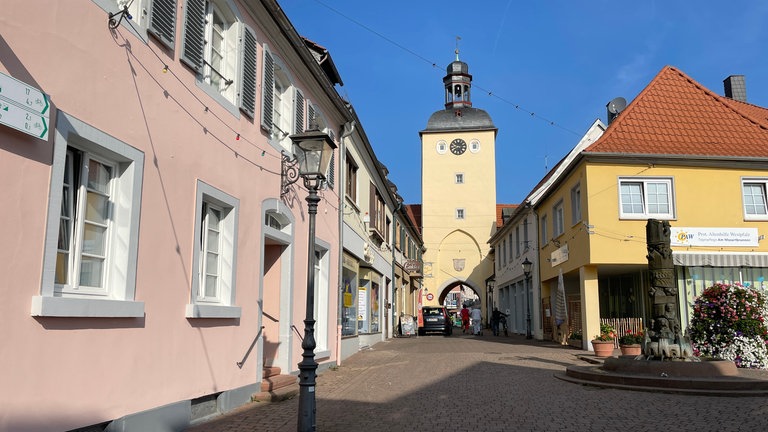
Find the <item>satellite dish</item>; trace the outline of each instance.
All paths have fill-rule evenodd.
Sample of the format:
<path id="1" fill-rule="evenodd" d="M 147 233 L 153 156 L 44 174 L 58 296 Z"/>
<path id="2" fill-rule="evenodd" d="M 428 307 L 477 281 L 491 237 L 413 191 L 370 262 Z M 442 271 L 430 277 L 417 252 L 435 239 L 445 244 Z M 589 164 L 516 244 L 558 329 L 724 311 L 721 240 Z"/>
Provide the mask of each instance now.
<path id="1" fill-rule="evenodd" d="M 626 99 L 622 97 L 617 97 L 610 101 L 607 106 L 608 112 L 615 115 L 618 114 L 626 108 L 627 104 Z"/>

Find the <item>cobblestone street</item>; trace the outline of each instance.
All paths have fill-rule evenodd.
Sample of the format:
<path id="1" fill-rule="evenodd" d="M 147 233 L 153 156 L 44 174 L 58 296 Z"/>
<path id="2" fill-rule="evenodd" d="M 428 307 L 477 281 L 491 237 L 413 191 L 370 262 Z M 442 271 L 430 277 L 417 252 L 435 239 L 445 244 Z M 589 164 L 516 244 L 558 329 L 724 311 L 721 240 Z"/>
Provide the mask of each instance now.
<path id="1" fill-rule="evenodd" d="M 585 364 L 576 355 L 585 352 L 551 343 L 525 340 L 524 336 L 494 337 L 488 332 L 482 337 L 463 335 L 459 332 L 450 337 L 434 336 L 395 339 L 378 344 L 349 358 L 337 369 L 324 371 L 318 378 L 317 397 L 317 430 L 322 431 L 419 431 L 612 431 L 623 429 L 639 431 L 755 431 L 768 429 L 768 401 L 762 397 L 729 397 L 695 396 L 606 389 L 569 383 L 554 377 L 570 364 Z M 299 400 L 293 399 L 284 402 L 252 404 L 189 429 L 188 432 L 295 431 Z"/>

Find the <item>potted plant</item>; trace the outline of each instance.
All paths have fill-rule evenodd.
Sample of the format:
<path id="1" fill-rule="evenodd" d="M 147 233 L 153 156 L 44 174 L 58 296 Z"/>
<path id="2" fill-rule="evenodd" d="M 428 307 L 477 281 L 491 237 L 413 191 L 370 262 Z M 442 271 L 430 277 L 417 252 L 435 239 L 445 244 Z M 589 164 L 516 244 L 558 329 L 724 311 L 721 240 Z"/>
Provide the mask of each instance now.
<path id="1" fill-rule="evenodd" d="M 594 337 L 595 338 L 591 341 L 596 357 L 610 357 L 613 353 L 615 346 L 614 340 L 616 336 L 615 329 L 611 325 L 604 323 L 600 323 L 600 334 Z"/>
<path id="2" fill-rule="evenodd" d="M 619 347 L 621 351 L 622 355 L 626 355 L 637 356 L 642 353 L 642 349 L 641 345 L 643 340 L 643 331 L 634 332 L 630 330 L 619 338 Z"/>
<path id="3" fill-rule="evenodd" d="M 567 341 L 568 345 L 579 348 L 580 350 L 582 347 L 582 335 L 581 331 L 573 331 L 569 336 Z"/>

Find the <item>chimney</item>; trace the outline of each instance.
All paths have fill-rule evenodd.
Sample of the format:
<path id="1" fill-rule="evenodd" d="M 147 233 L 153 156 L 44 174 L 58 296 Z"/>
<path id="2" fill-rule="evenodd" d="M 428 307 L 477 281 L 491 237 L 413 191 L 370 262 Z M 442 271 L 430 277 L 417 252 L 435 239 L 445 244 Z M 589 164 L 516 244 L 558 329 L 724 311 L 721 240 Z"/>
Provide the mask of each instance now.
<path id="1" fill-rule="evenodd" d="M 732 75 L 723 80 L 724 86 L 724 92 L 726 97 L 743 102 L 747 102 L 746 88 L 745 79 L 744 75 Z"/>

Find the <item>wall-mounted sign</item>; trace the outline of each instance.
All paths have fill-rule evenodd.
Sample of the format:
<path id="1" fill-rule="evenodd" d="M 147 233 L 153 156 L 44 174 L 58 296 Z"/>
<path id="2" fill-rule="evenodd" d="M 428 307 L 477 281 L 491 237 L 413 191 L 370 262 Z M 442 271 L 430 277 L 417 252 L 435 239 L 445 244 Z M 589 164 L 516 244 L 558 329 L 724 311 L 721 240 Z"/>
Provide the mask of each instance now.
<path id="1" fill-rule="evenodd" d="M 758 228 L 726 228 L 694 227 L 671 227 L 670 234 L 670 242 L 672 246 L 704 246 L 727 247 L 754 247 L 758 246 Z"/>
<path id="2" fill-rule="evenodd" d="M 403 264 L 403 266 L 404 270 L 410 273 L 416 273 L 420 272 L 421 268 L 421 264 L 419 260 L 411 259 L 407 259 Z"/>
<path id="3" fill-rule="evenodd" d="M 558 265 L 568 260 L 569 256 L 568 244 L 566 244 L 561 247 L 553 251 L 550 256 L 550 262 L 553 267 Z"/>
<path id="4" fill-rule="evenodd" d="M 0 72 L 0 123 L 41 139 L 47 140 L 50 108 L 48 97 L 41 91 Z"/>

